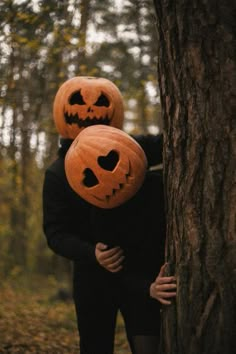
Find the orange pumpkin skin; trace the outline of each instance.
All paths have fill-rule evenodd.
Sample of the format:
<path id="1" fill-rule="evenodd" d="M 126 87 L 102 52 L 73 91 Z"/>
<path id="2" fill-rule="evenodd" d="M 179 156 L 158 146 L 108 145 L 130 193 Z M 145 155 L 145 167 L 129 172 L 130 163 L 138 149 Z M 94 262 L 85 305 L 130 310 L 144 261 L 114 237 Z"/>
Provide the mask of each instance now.
<path id="1" fill-rule="evenodd" d="M 147 168 L 147 161 L 145 153 L 139 144 L 127 134 L 121 130 L 113 127 L 102 125 L 96 125 L 84 129 L 74 141 L 67 152 L 65 160 L 65 168 L 67 179 L 72 189 L 79 195 L 88 202 L 98 207 L 108 209 L 116 207 L 122 204 L 135 195 L 143 183 Z"/>
<path id="2" fill-rule="evenodd" d="M 62 137 L 73 139 L 86 127 L 92 125 L 101 124 L 110 125 L 118 128 L 122 128 L 124 117 L 124 108 L 121 94 L 117 86 L 110 81 L 104 78 L 88 77 L 79 76 L 68 80 L 62 84 L 55 96 L 53 107 L 53 117 L 57 130 Z"/>

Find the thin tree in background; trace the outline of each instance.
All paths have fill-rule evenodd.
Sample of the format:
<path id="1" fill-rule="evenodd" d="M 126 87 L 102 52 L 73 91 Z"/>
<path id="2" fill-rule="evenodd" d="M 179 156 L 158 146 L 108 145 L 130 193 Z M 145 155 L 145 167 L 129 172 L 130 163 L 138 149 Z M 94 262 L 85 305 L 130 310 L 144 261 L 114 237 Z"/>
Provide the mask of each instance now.
<path id="1" fill-rule="evenodd" d="M 232 354 L 236 353 L 235 335 L 236 331 L 236 253 L 235 210 L 236 206 L 235 171 L 236 162 L 235 139 L 235 91 L 236 85 L 235 74 L 236 70 L 235 33 L 235 3 L 230 1 L 165 1 L 155 1 L 159 39 L 158 60 L 158 70 L 164 125 L 164 173 L 167 207 L 167 259 L 172 266 L 171 271 L 176 273 L 178 290 L 176 304 L 163 312 L 163 339 L 161 353 L 170 354 Z"/>

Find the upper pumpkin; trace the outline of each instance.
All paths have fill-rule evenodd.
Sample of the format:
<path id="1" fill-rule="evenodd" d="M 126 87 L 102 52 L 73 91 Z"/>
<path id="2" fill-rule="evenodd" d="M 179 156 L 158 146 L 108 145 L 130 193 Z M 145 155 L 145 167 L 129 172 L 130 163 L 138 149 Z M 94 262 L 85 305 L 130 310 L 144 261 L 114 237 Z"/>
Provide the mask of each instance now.
<path id="1" fill-rule="evenodd" d="M 120 92 L 116 85 L 109 80 L 104 78 L 88 77 L 79 76 L 68 80 L 61 85 L 55 97 L 53 108 L 53 115 L 56 127 L 60 135 L 65 138 L 75 139 L 78 134 L 86 127 L 99 124 L 108 125 L 118 128 L 122 128 L 124 117 L 124 109 L 122 97 Z"/>

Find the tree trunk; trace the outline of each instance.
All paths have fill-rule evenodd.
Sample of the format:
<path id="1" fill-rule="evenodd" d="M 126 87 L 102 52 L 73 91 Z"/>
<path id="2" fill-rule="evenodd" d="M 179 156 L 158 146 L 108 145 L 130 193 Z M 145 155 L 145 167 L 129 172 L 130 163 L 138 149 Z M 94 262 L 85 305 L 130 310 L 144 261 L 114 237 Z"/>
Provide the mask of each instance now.
<path id="1" fill-rule="evenodd" d="M 235 135 L 235 122 L 232 117 L 235 113 L 235 74 L 236 70 L 235 55 L 235 3 L 230 1 L 196 0 L 189 1 L 185 0 L 154 0 L 157 17 L 157 26 L 159 38 L 158 61 L 158 69 L 164 125 L 164 178 L 166 194 L 167 228 L 167 238 L 166 257 L 176 275 L 178 288 L 176 302 L 163 312 L 162 354 L 236 354 L 235 336 L 236 332 L 236 247 L 235 214 L 236 197 L 235 180 L 236 152 L 233 143 Z"/>
<path id="2" fill-rule="evenodd" d="M 140 124 L 142 134 L 148 134 L 148 130 L 147 103 L 147 97 L 144 84 L 141 83 L 138 92 L 137 96 L 138 100 L 137 99 L 138 111 L 138 116 L 140 120 L 139 124 Z"/>
<path id="3" fill-rule="evenodd" d="M 90 0 L 82 0 L 80 6 L 81 20 L 79 30 L 79 52 L 80 66 L 81 64 L 85 65 L 86 63 L 86 48 L 87 40 L 88 24 L 90 16 Z"/>

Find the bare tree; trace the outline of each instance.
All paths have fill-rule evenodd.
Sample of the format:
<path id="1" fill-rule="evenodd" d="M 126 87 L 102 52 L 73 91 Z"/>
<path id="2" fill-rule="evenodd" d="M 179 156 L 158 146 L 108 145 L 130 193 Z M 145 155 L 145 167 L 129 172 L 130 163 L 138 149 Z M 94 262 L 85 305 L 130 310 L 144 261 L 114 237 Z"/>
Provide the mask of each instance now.
<path id="1" fill-rule="evenodd" d="M 172 267 L 171 271 L 176 273 L 178 290 L 176 303 L 163 312 L 163 321 L 162 354 L 231 354 L 236 353 L 235 335 L 236 331 L 236 246 L 235 217 L 236 202 L 235 173 L 236 159 L 235 138 L 235 89 L 236 85 L 235 38 L 235 2 L 227 0 L 223 1 L 215 0 L 179 0 L 175 1 L 167 0 L 159 1 L 155 0 L 159 46 L 158 52 L 159 60 L 158 68 L 164 126 L 164 172 L 167 206 L 167 241 L 166 256 Z"/>

